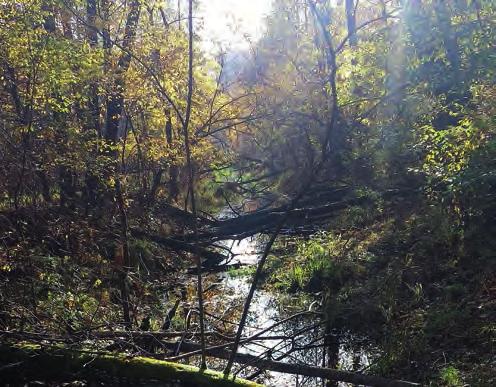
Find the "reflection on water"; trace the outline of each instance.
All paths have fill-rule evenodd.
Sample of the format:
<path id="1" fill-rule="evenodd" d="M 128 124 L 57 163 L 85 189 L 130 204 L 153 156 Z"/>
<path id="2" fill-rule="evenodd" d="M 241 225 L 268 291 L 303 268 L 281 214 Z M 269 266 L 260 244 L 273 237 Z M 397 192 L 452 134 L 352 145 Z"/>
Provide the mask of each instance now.
<path id="1" fill-rule="evenodd" d="M 231 253 L 232 253 L 234 258 L 230 259 L 230 263 L 238 263 L 242 265 L 253 265 L 257 264 L 260 253 L 260 249 L 261 247 L 257 236 L 254 236 L 239 240 L 229 240 L 224 242 L 225 246 L 230 249 Z"/>
<path id="2" fill-rule="evenodd" d="M 251 336 L 263 330 L 272 326 L 278 321 L 283 313 L 279 308 L 280 306 L 274 294 L 263 290 L 258 290 L 255 294 L 250 307 L 250 312 L 247 321 L 247 326 L 244 331 L 244 336 Z M 241 277 L 232 277 L 225 273 L 224 277 L 225 291 L 231 294 L 235 294 L 243 299 L 245 299 L 250 287 L 250 277 L 245 276 Z M 240 352 L 248 353 L 254 355 L 261 355 L 271 348 L 276 348 L 280 344 L 281 340 L 265 340 L 259 342 L 242 345 L 240 347 Z M 270 386 L 269 379 L 276 382 L 274 385 L 292 384 L 293 376 L 274 372 L 269 372 L 264 382 Z M 283 329 L 277 327 L 263 336 L 284 334 Z M 248 376 L 254 372 L 241 372 L 240 374 L 244 376 Z"/>
<path id="3" fill-rule="evenodd" d="M 242 345 L 238 351 L 295 364 L 302 363 L 309 365 L 322 366 L 325 354 L 323 347 L 324 330 L 318 315 L 303 315 L 278 325 L 262 335 L 271 338 Z M 250 286 L 251 276 L 233 276 L 228 273 L 217 273 L 204 276 L 205 306 L 210 326 L 206 330 L 216 329 L 233 335 Z M 278 293 L 258 288 L 253 299 L 243 336 L 251 336 L 274 325 L 291 314 L 288 310 L 288 301 L 281 302 Z M 233 371 L 244 377 L 253 377 L 269 386 L 322 386 L 326 384 L 321 379 L 271 372 L 259 373 L 257 369 L 249 366 L 239 366 Z M 242 265 L 256 265 L 263 247 L 261 239 L 256 236 L 236 241 L 226 241 L 225 246 L 231 249 L 234 256 L 229 263 L 238 263 Z M 363 350 L 352 350 L 342 342 L 339 348 L 339 367 L 343 369 L 356 370 L 369 366 L 369 353 Z M 221 370 L 226 362 L 213 362 L 209 366 Z M 339 387 L 347 386 L 347 383 L 338 383 Z M 294 337 L 286 340 L 285 337 Z"/>

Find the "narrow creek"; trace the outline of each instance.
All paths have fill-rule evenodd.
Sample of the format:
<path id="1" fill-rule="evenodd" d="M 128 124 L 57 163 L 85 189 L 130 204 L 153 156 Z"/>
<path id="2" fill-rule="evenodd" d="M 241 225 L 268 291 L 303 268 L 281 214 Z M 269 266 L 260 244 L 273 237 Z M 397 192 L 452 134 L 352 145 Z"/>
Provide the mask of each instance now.
<path id="1" fill-rule="evenodd" d="M 322 321 L 320 315 L 304 315 L 279 325 L 262 335 L 275 338 L 242 345 L 238 351 L 255 355 L 269 354 L 274 361 L 285 354 L 283 361 L 294 364 L 303 363 L 309 365 L 322 366 L 326 354 L 323 348 L 324 327 L 318 324 Z M 251 284 L 252 274 L 241 274 L 228 272 L 211 273 L 204 275 L 205 309 L 209 316 L 210 323 L 224 331 L 234 332 L 235 325 L 238 321 Z M 268 290 L 258 287 L 250 307 L 247 323 L 243 336 L 251 336 L 272 326 L 291 315 L 311 307 L 311 301 L 306 305 L 294 297 L 281 294 L 274 290 Z M 320 379 L 280 373 L 269 371 L 259 375 L 254 367 L 239 367 L 234 370 L 239 376 L 246 377 L 257 375 L 257 380 L 268 386 L 322 386 L 326 384 Z M 254 236 L 240 240 L 228 240 L 224 242 L 234 255 L 228 264 L 238 264 L 242 267 L 249 267 L 257 264 L 264 247 L 263 237 Z M 344 342 L 339 345 L 339 368 L 349 370 L 357 370 L 367 368 L 370 362 L 369 355 L 365 350 L 352 348 Z M 194 297 L 196 284 L 192 279 L 187 293 Z M 222 369 L 224 362 L 217 364 L 210 364 L 208 367 Z M 291 336 L 300 331 L 304 331 L 294 339 L 287 339 L 282 336 Z M 337 383 L 339 387 L 351 386 L 346 383 Z M 294 351 L 295 347 L 302 349 Z"/>

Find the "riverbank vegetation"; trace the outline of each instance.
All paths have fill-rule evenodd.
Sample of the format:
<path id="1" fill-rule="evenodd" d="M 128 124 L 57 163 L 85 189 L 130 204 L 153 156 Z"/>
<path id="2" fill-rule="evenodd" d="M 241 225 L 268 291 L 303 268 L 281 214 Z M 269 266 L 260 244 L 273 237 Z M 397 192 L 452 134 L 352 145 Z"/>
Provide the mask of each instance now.
<path id="1" fill-rule="evenodd" d="M 179 382 L 186 386 L 208 367 L 225 372 L 211 377 L 228 386 L 234 373 L 266 384 L 288 384 L 267 371 L 293 375 L 297 385 L 349 383 L 356 385 L 493 386 L 496 382 L 496 260 L 495 256 L 496 118 L 496 3 L 484 0 L 272 1 L 261 37 L 247 40 L 246 48 L 215 52 L 205 49 L 199 15 L 202 1 L 23 0 L 0 3 L 0 375 L 18 378 L 13 383 L 64 383 L 87 378 L 102 358 L 119 363 L 140 355 L 156 360 L 148 376 L 155 381 L 162 360 L 195 364 Z M 56 377 L 26 361 L 20 347 L 35 349 L 40 359 L 55 348 L 85 359 Z M 262 327 L 249 312 L 261 287 L 275 295 L 278 317 Z M 112 373 L 102 372 L 101 383 L 118 384 Z M 228 277 L 240 280 L 228 292 L 225 286 Z"/>

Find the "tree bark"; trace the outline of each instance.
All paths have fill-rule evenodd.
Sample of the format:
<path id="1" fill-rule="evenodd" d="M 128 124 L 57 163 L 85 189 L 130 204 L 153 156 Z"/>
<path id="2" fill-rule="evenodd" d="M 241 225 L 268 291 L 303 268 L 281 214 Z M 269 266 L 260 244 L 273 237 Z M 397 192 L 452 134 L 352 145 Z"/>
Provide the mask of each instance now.
<path id="1" fill-rule="evenodd" d="M 139 238 L 147 239 L 158 244 L 168 247 L 173 250 L 178 251 L 183 251 L 198 255 L 201 258 L 203 258 L 202 264 L 202 268 L 208 268 L 216 265 L 223 261 L 226 258 L 223 254 L 208 250 L 196 245 L 186 242 L 171 238 L 164 237 L 155 234 L 151 234 L 136 228 L 131 228 L 131 234 L 136 237 Z"/>
<path id="2" fill-rule="evenodd" d="M 98 86 L 96 82 L 92 82 L 90 85 L 90 92 L 88 104 L 89 105 L 90 117 L 89 128 L 96 130 L 99 136 L 101 134 L 100 121 L 100 110 L 98 96 Z M 87 23 L 86 32 L 87 38 L 91 48 L 96 48 L 98 45 L 98 34 L 97 30 L 95 26 L 96 18 L 97 7 L 96 0 L 87 0 Z"/>
<path id="3" fill-rule="evenodd" d="M 155 202 L 157 194 L 158 191 L 162 182 L 162 176 L 164 172 L 165 171 L 161 168 L 155 173 L 154 174 L 151 189 L 150 187 L 150 192 L 148 200 L 149 204 L 149 205 L 153 205 Z"/>
<path id="4" fill-rule="evenodd" d="M 124 75 L 127 71 L 130 65 L 132 57 L 130 53 L 128 52 L 135 38 L 138 25 L 141 6 L 141 1 L 137 0 L 133 0 L 130 4 L 130 11 L 127 18 L 122 46 L 123 50 L 118 62 L 116 72 L 116 78 L 113 93 L 109 96 L 107 104 L 106 121 L 106 126 L 104 136 L 109 145 L 114 145 L 117 143 L 119 134 L 119 123 L 124 104 L 124 92 L 125 82 Z M 111 153 L 115 154 L 115 150 Z"/>
<path id="5" fill-rule="evenodd" d="M 176 203 L 179 195 L 178 179 L 179 173 L 178 166 L 173 163 L 169 168 L 169 200 L 171 200 Z M 166 141 L 169 148 L 173 147 L 173 142 L 174 136 L 171 118 L 171 114 L 170 109 L 165 110 L 166 122 L 165 131 Z"/>
<path id="6" fill-rule="evenodd" d="M 63 380 L 87 380 L 89 385 L 108 385 L 143 385 L 143 381 L 152 381 L 152 385 L 171 386 L 176 386 L 179 380 L 179 385 L 205 387 L 215 386 L 230 387 L 263 387 L 258 384 L 238 378 L 234 380 L 224 380 L 221 373 L 213 371 L 202 371 L 193 366 L 141 357 L 132 357 L 109 353 L 94 353 L 53 347 L 44 348 L 40 346 L 27 344 L 19 347 L 11 346 L 0 346 L 0 378 L 5 384 L 20 385 L 31 384 L 25 382 L 34 381 L 59 382 Z"/>
<path id="7" fill-rule="evenodd" d="M 355 47 L 357 43 L 356 28 L 355 7 L 354 0 L 346 0 L 345 3 L 345 8 L 347 21 L 347 25 L 349 38 L 349 43 L 351 47 Z"/>

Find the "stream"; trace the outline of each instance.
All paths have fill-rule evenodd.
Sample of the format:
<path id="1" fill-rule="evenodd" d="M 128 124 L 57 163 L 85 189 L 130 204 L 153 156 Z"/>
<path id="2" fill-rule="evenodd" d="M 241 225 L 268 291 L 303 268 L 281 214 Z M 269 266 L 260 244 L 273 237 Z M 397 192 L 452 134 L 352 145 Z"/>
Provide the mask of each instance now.
<path id="1" fill-rule="evenodd" d="M 310 365 L 321 366 L 325 355 L 323 348 L 324 326 L 317 324 L 321 321 L 319 315 L 304 315 L 279 325 L 263 335 L 278 338 L 260 341 L 240 346 L 239 352 L 260 355 L 269 352 L 272 359 L 277 361 L 283 354 L 287 355 L 280 361 L 296 364 L 303 363 Z M 220 330 L 235 333 L 236 324 L 239 320 L 244 303 L 250 287 L 252 274 L 235 274 L 227 272 L 204 274 L 205 308 L 209 322 Z M 259 287 L 256 291 L 250 309 L 243 336 L 250 336 L 270 327 L 291 315 L 309 308 L 311 302 L 303 306 L 296 298 Z M 232 371 L 242 377 L 256 376 L 255 380 L 263 383 L 268 386 L 322 386 L 326 384 L 320 379 L 268 371 L 258 374 L 256 368 L 236 366 Z M 240 264 L 243 268 L 257 264 L 264 246 L 263 238 L 258 235 L 237 241 L 229 240 L 224 242 L 234 255 L 228 264 Z M 367 367 L 371 363 L 367 351 L 351 349 L 346 343 L 339 343 L 339 369 L 355 370 Z M 196 285 L 193 279 L 187 292 L 194 297 Z M 209 367 L 221 370 L 226 363 L 220 361 L 218 365 L 209 363 Z M 292 340 L 279 337 L 293 335 L 301 330 L 306 330 Z M 294 346 L 307 348 L 286 354 Z M 346 383 L 337 383 L 339 387 L 350 386 Z"/>

